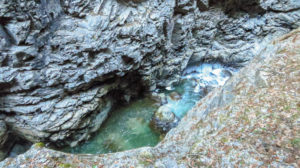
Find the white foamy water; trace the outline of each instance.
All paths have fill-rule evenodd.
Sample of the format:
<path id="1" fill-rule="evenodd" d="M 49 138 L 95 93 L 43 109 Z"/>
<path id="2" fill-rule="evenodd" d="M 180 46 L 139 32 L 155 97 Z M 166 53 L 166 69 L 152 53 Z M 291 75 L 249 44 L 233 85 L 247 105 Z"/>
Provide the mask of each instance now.
<path id="1" fill-rule="evenodd" d="M 195 65 L 187 68 L 183 73 L 183 79 L 192 80 L 196 81 L 196 85 L 194 89 L 194 92 L 199 92 L 206 87 L 216 87 L 224 85 L 227 80 L 231 77 L 233 73 L 237 71 L 237 70 L 231 67 L 227 67 L 222 65 L 218 63 L 204 63 L 200 65 Z"/>
<path id="2" fill-rule="evenodd" d="M 196 65 L 190 66 L 184 70 L 182 77 L 182 82 L 178 85 L 174 87 L 170 87 L 167 89 L 169 93 L 175 91 L 181 95 L 181 100 L 172 100 L 169 96 L 167 105 L 172 108 L 175 115 L 181 118 L 185 115 L 187 111 L 191 109 L 197 101 L 198 101 L 214 88 L 224 85 L 227 80 L 237 71 L 237 69 L 230 67 L 225 66 L 219 63 L 204 63 Z M 170 92 L 170 88 L 175 88 L 171 90 Z"/>

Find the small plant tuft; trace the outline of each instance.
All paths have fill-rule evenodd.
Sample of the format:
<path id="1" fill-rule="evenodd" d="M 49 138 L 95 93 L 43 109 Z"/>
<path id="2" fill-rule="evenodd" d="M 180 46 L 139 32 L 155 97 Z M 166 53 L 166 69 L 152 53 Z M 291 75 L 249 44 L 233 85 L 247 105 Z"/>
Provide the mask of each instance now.
<path id="1" fill-rule="evenodd" d="M 35 146 L 40 148 L 45 147 L 45 144 L 43 142 L 39 142 L 35 144 Z"/>
<path id="2" fill-rule="evenodd" d="M 59 164 L 59 167 L 66 168 L 71 168 L 73 166 L 70 164 L 66 164 L 63 163 Z"/>
<path id="3" fill-rule="evenodd" d="M 295 139 L 291 139 L 291 141 L 290 141 L 293 147 L 298 148 L 300 148 L 300 138 L 293 138 Z"/>

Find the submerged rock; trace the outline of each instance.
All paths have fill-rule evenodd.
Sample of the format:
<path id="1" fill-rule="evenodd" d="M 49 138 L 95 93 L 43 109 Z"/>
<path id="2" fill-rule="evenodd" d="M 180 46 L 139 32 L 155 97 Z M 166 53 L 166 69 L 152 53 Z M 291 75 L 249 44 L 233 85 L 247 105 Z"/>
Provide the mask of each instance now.
<path id="1" fill-rule="evenodd" d="M 123 135 L 113 133 L 108 136 L 109 137 L 104 137 L 105 141 L 104 139 L 104 144 L 108 150 L 110 150 L 112 152 L 123 151 L 125 149 L 130 148 L 130 144 L 121 136 Z"/>
<path id="2" fill-rule="evenodd" d="M 170 99 L 174 101 L 177 101 L 181 99 L 182 98 L 180 94 L 176 92 L 171 92 L 169 95 Z"/>
<path id="3" fill-rule="evenodd" d="M 174 113 L 173 113 L 171 108 L 166 105 L 164 106 L 162 106 L 155 112 L 154 117 L 155 118 L 161 121 L 166 122 L 172 122 L 175 118 L 175 117 Z"/>
<path id="4" fill-rule="evenodd" d="M 133 135 L 134 134 L 143 134 L 148 127 L 148 125 L 145 120 L 146 119 L 140 118 L 133 118 L 129 119 L 126 123 L 127 127 L 129 128 Z"/>

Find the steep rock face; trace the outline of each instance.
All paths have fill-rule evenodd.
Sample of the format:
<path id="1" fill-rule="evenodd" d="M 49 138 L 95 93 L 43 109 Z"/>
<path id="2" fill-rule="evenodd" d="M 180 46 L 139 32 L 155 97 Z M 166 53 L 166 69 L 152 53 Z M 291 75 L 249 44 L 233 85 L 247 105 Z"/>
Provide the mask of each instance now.
<path id="1" fill-rule="evenodd" d="M 168 132 L 164 140 L 155 147 L 151 148 L 147 147 L 128 151 L 101 155 L 80 155 L 68 154 L 40 147 L 36 145 L 23 155 L 0 162 L 0 167 L 10 168 L 21 167 L 116 167 L 162 167 L 182 168 L 189 167 L 299 167 L 300 151 L 299 130 L 300 115 L 300 28 L 288 34 L 275 40 L 264 49 L 244 68 L 236 75 L 229 79 L 223 87 L 215 89 L 199 102 L 195 106 L 181 121 L 177 127 Z"/>
<path id="2" fill-rule="evenodd" d="M 11 147 L 11 145 L 7 143 L 8 139 L 8 132 L 7 127 L 4 121 L 2 120 L 0 120 L 0 160 L 3 160 L 6 156 L 8 152 Z"/>
<path id="3" fill-rule="evenodd" d="M 249 60 L 260 51 L 261 47 L 273 37 L 287 32 L 299 25 L 300 16 L 299 11 L 300 5 L 298 1 L 288 0 L 284 2 L 275 0 L 247 2 L 242 0 L 208 1 L 204 0 L 169 0 L 165 1 L 155 0 L 88 0 L 42 1 L 1 0 L 0 5 L 0 87 L 0 116 L 13 134 L 33 142 L 42 141 L 52 142 L 59 146 L 67 144 L 75 145 L 80 141 L 87 139 L 91 133 L 97 130 L 105 119 L 110 109 L 116 101 L 115 93 L 120 91 L 117 97 L 126 101 L 140 91 L 135 89 L 143 84 L 151 90 L 157 87 L 163 87 L 177 81 L 180 74 L 188 63 L 205 59 L 218 59 L 226 63 L 243 63 Z"/>
<path id="4" fill-rule="evenodd" d="M 162 53 L 164 49 L 156 49 L 163 45 L 164 40 L 163 29 L 166 19 L 172 17 L 172 4 L 155 2 L 149 7 L 145 7 L 150 2 L 103 1 L 99 2 L 93 1 L 48 1 L 42 1 L 38 3 L 34 1 L 21 2 L 15 1 L 2 1 L 1 9 L 2 39 L 5 39 L 1 48 L 1 86 L 5 86 L 1 93 L 1 112 L 10 128 L 17 134 L 31 141 L 44 141 L 68 143 L 74 142 L 73 146 L 78 141 L 89 138 L 89 133 L 97 130 L 107 115 L 113 103 L 112 97 L 108 95 L 112 90 L 123 90 L 125 95 L 134 96 L 133 91 L 138 92 L 138 87 L 130 86 L 134 89 L 127 92 L 130 83 L 140 83 L 138 76 L 143 76 L 145 80 L 150 81 L 154 79 L 149 77 L 157 69 L 151 67 L 157 64 L 161 64 L 165 59 Z M 188 57 L 181 55 L 179 59 L 188 61 Z M 149 9 L 155 16 L 151 20 L 149 14 Z M 173 66 L 174 70 L 179 66 Z"/>

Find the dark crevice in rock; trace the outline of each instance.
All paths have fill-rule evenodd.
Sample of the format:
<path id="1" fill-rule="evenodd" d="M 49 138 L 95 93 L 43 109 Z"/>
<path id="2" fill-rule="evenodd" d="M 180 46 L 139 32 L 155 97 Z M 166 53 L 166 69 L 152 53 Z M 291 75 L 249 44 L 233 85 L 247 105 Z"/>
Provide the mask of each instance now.
<path id="1" fill-rule="evenodd" d="M 7 41 L 8 44 L 7 48 L 8 47 L 12 45 L 16 44 L 16 41 L 12 35 L 9 31 L 4 25 L 3 27 L 1 23 L 0 26 L 0 35 L 4 37 Z"/>
<path id="2" fill-rule="evenodd" d="M 14 137 L 9 135 L 8 136 L 8 137 L 5 142 L 5 143 L 2 144 L 0 148 L 0 161 L 4 160 L 9 154 L 9 153 L 12 149 L 14 145 L 15 141 Z"/>
<path id="3" fill-rule="evenodd" d="M 5 124 L 1 119 L 0 121 L 0 161 L 6 158 L 7 157 L 15 157 L 20 154 L 24 153 L 29 149 L 32 144 L 32 143 L 22 138 L 18 135 L 17 135 L 11 130 L 11 126 L 7 124 Z M 11 115 L 13 114 L 9 114 L 7 115 Z"/>
<path id="4" fill-rule="evenodd" d="M 275 13 L 284 13 L 295 12 L 300 10 L 300 6 L 299 8 L 295 8 L 288 10 L 284 11 L 282 10 L 278 10 L 269 8 L 268 10 Z"/>
<path id="5" fill-rule="evenodd" d="M 128 56 L 124 56 L 126 55 L 122 56 L 122 58 L 126 65 L 127 64 L 133 64 L 134 63 L 134 59 Z"/>
<path id="6" fill-rule="evenodd" d="M 209 1 L 211 0 L 196 0 L 197 4 L 197 8 L 198 7 L 200 11 L 205 11 L 209 9 L 210 3 Z"/>
<path id="7" fill-rule="evenodd" d="M 266 13 L 266 10 L 261 7 L 259 1 L 257 0 L 253 1 L 243 0 L 220 0 L 222 1 L 216 0 L 211 0 L 210 2 L 210 6 L 221 8 L 225 11 L 225 13 L 232 17 L 239 13 L 240 12 L 244 12 L 249 14 L 262 15 Z"/>
<path id="8" fill-rule="evenodd" d="M 0 81 L 0 88 L 7 89 L 11 88 L 14 82 L 12 81 L 8 83 L 4 82 L 6 83 L 1 83 Z M 6 92 L 1 92 L 0 90 L 0 96 L 5 96 L 6 94 Z"/>
<path id="9" fill-rule="evenodd" d="M 236 69 L 240 69 L 240 68 L 244 67 L 243 64 L 243 62 L 229 62 L 225 61 L 221 58 L 204 58 L 195 62 L 191 61 L 193 62 L 188 62 L 187 68 L 188 67 L 196 65 L 200 65 L 204 63 L 215 64 L 213 63 L 218 63 L 226 67 L 231 67 Z"/>
<path id="10" fill-rule="evenodd" d="M 12 18 L 2 17 L 0 15 L 0 25 L 5 25 L 9 23 L 11 19 Z"/>
<path id="11" fill-rule="evenodd" d="M 7 157 L 12 158 L 14 158 L 21 154 L 25 153 L 26 151 L 30 149 L 30 148 L 33 144 L 30 142 L 24 139 L 18 138 L 17 139 L 13 146 L 11 147 L 10 152 L 9 152 Z"/>
<path id="12" fill-rule="evenodd" d="M 12 91 L 9 90 L 9 88 L 11 88 L 14 83 L 12 80 L 9 84 L 10 85 L 4 85 L 8 87 L 3 88 L 2 92 L 0 89 L 0 95 L 7 95 L 9 93 L 18 94 L 16 93 L 21 93 L 32 92 L 41 87 L 39 86 L 35 86 L 28 88 L 27 88 L 23 90 L 19 89 L 21 90 L 16 90 L 12 92 Z"/>

